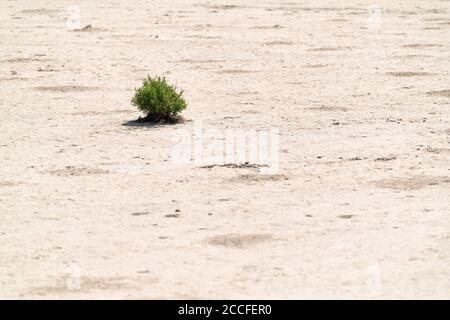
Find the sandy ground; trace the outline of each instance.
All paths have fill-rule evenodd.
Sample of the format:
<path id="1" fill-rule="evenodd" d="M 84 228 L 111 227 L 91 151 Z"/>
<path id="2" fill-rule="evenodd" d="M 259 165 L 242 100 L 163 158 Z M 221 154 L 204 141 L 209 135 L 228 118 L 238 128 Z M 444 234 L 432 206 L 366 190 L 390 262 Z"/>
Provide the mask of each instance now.
<path id="1" fill-rule="evenodd" d="M 450 2 L 446 0 L 377 1 L 375 8 L 372 1 L 287 1 L 249 0 L 245 4 L 200 0 L 153 1 L 0 1 L 0 298 L 109 298 L 144 299 L 163 298 L 450 298 L 450 109 Z M 279 130 L 280 169 L 273 175 L 262 174 L 257 166 L 204 166 L 196 163 L 176 164 L 172 158 L 174 130 L 192 131 L 196 120 L 206 129 L 225 130 Z M 183 115 L 192 122 L 167 126 L 134 125 L 139 112 L 129 103 L 135 88 L 146 75 L 161 74 L 184 89 L 189 106 Z M 81 30 L 71 30 L 67 24 L 69 5 L 80 7 Z"/>

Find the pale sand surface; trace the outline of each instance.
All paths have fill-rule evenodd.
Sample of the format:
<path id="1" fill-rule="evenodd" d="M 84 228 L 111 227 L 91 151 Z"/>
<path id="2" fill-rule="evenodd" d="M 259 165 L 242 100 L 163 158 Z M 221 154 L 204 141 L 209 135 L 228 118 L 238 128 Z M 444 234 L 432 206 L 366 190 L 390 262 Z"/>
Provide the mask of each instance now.
<path id="1" fill-rule="evenodd" d="M 444 0 L 376 1 L 382 9 L 379 29 L 368 27 L 370 1 L 264 1 L 228 2 L 192 0 L 160 1 L 0 1 L 0 298 L 450 298 L 450 81 L 450 2 Z M 220 130 L 237 128 L 265 130 L 280 129 L 280 169 L 277 175 L 262 178 L 258 168 L 174 166 L 171 156 L 173 131 L 180 127 L 191 131 L 192 123 L 156 127 L 125 125 L 140 115 L 129 103 L 134 89 L 147 74 L 161 74 L 184 89 L 189 105 L 185 118 L 202 121 L 204 127 Z M 66 28 L 67 5 L 80 5 L 82 26 L 92 24 L 92 29 L 76 32 Z M 71 291 L 70 285 L 79 270 L 81 289 Z"/>

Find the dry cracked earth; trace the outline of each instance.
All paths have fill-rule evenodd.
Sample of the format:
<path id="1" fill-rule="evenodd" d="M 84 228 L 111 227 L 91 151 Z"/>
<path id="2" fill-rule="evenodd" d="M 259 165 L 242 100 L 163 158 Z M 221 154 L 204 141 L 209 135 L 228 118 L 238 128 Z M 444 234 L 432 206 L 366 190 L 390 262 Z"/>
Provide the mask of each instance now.
<path id="1" fill-rule="evenodd" d="M 450 299 L 450 42 L 450 4 L 449 0 L 380 1 L 327 1 L 323 0 L 287 1 L 251 0 L 244 2 L 188 0 L 160 1 L 55 1 L 3 0 L 0 4 L 0 299 L 106 298 L 135 299 L 208 298 L 358 298 Z M 197 123 L 220 134 L 238 130 L 279 131 L 279 169 L 272 174 L 263 174 L 259 164 L 174 163 L 174 132 L 182 130 L 189 136 Z M 189 106 L 183 115 L 188 121 L 175 125 L 146 125 L 133 122 L 141 115 L 129 102 L 144 76 L 161 74 L 184 90 Z M 80 24 L 76 29 L 70 23 L 79 8 Z"/>

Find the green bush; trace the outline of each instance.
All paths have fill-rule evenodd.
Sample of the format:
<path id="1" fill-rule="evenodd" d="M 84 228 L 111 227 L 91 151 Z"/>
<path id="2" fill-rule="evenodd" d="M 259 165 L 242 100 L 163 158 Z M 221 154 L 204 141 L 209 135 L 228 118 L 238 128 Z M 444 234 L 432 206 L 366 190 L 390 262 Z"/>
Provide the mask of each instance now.
<path id="1" fill-rule="evenodd" d="M 178 122 L 181 118 L 179 114 L 188 106 L 182 95 L 184 94 L 182 90 L 178 92 L 174 85 L 169 85 L 164 77 L 152 77 L 148 76 L 144 81 L 142 86 L 136 89 L 135 95 L 132 100 L 132 104 L 145 114 L 146 116 L 143 120 L 155 122 Z"/>

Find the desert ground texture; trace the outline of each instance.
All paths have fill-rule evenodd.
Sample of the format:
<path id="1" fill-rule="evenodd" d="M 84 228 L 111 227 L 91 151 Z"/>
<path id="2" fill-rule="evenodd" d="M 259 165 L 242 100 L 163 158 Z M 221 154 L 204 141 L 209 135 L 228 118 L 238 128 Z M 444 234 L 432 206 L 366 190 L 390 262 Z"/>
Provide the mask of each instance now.
<path id="1" fill-rule="evenodd" d="M 108 299 L 299 298 L 406 298 L 411 299 L 450 298 L 450 0 L 406 0 L 398 1 L 252 0 L 236 2 L 197 0 L 145 1 L 1 0 L 0 9 L 0 299 L 104 298 Z M 266 174 L 256 162 L 216 164 L 198 161 L 179 163 L 173 157 L 175 131 L 189 135 L 199 123 L 204 131 L 220 133 L 244 131 L 261 132 L 279 131 L 279 166 L 275 173 Z M 152 125 L 133 122 L 141 115 L 129 101 L 146 75 L 162 75 L 182 89 L 189 106 L 183 113 L 186 122 L 173 125 Z M 74 26 L 78 12 L 80 26 Z"/>

